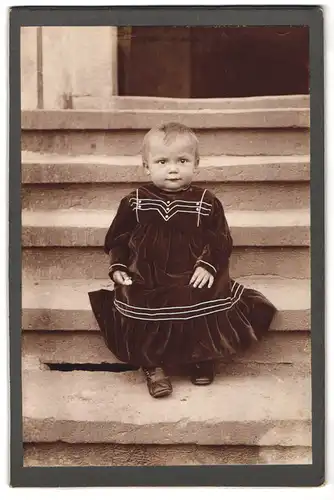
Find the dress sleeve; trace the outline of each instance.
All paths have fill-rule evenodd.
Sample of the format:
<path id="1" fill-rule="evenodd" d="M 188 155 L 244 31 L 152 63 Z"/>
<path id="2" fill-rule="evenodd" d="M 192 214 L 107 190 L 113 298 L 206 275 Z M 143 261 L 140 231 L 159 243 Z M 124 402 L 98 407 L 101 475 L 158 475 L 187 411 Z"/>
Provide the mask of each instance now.
<path id="1" fill-rule="evenodd" d="M 202 253 L 196 261 L 195 268 L 199 266 L 203 267 L 208 271 L 215 276 L 219 271 L 226 268 L 229 264 L 229 260 L 232 250 L 233 242 L 225 215 L 223 207 L 218 198 L 214 197 L 211 212 L 206 221 L 204 221 L 205 227 L 204 231 L 206 244 L 203 249 Z"/>
<path id="2" fill-rule="evenodd" d="M 129 255 L 129 242 L 132 232 L 136 225 L 136 217 L 130 205 L 128 198 L 123 198 L 121 201 L 114 219 L 109 228 L 106 235 L 104 245 L 104 252 L 109 255 L 109 268 L 108 273 L 111 278 L 113 273 L 117 270 L 127 271 Z"/>

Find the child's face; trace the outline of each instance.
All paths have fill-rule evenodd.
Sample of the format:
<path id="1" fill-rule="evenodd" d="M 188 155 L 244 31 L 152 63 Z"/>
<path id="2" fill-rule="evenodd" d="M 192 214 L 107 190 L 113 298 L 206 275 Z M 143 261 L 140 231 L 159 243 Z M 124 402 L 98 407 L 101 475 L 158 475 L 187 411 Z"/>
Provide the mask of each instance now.
<path id="1" fill-rule="evenodd" d="M 198 164 L 198 160 L 195 156 L 195 146 L 189 137 L 185 134 L 181 134 L 171 139 L 166 143 L 164 140 L 164 133 L 156 133 L 150 138 L 148 146 L 147 157 L 144 166 L 147 172 L 151 177 L 152 182 L 160 188 L 166 191 L 177 191 L 191 183 Z"/>

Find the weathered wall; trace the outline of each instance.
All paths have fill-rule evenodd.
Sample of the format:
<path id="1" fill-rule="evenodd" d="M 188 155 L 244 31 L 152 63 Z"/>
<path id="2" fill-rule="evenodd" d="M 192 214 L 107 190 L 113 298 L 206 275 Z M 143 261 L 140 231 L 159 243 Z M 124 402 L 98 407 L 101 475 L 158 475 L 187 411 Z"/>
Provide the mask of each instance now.
<path id="1" fill-rule="evenodd" d="M 117 94 L 117 27 L 66 27 L 26 27 L 21 30 L 21 109 L 34 109 L 38 108 L 53 109 L 82 109 L 93 108 L 102 109 L 109 105 L 113 95 Z"/>
<path id="2" fill-rule="evenodd" d="M 21 30 L 21 109 L 36 109 L 37 107 L 37 28 L 35 27 L 22 27 Z"/>

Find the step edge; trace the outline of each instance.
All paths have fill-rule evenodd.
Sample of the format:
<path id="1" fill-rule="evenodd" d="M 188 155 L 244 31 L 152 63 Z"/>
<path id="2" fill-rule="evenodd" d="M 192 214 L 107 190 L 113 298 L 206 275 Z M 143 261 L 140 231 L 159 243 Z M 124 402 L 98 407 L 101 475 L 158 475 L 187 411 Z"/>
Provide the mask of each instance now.
<path id="1" fill-rule="evenodd" d="M 278 129 L 302 129 L 309 130 L 310 124 L 310 108 L 290 108 L 271 108 L 208 110 L 204 110 L 199 113 L 197 110 L 91 110 L 21 110 L 21 131 L 36 130 L 141 130 L 147 130 L 156 125 L 157 120 L 172 121 L 178 120 L 195 129 L 241 129 L 250 128 L 265 129 L 269 128 Z M 210 118 L 210 123 L 205 122 L 205 118 Z"/>

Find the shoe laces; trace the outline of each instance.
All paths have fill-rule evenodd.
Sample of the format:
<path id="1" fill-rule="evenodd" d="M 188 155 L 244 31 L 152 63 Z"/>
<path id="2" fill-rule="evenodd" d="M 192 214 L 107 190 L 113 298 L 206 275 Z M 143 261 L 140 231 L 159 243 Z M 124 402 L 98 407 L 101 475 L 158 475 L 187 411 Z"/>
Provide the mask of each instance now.
<path id="1" fill-rule="evenodd" d="M 147 378 L 148 378 L 153 381 L 153 380 L 156 376 L 163 375 L 161 376 L 165 377 L 165 375 L 162 369 L 163 368 L 157 367 L 159 368 L 142 368 L 143 371 Z"/>

